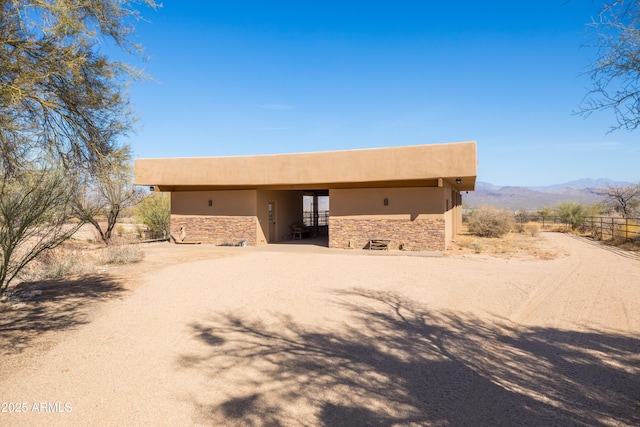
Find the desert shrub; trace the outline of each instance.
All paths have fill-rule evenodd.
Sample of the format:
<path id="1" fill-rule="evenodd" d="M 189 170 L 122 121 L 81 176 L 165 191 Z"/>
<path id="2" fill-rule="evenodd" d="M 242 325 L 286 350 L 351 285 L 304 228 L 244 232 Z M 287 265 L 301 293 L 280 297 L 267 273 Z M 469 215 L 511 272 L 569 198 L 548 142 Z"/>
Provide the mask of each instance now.
<path id="1" fill-rule="evenodd" d="M 566 223 L 571 225 L 572 230 L 576 230 L 584 224 L 588 217 L 597 215 L 599 212 L 598 206 L 589 206 L 575 202 L 569 202 L 557 203 L 556 208 L 558 216 Z"/>
<path id="2" fill-rule="evenodd" d="M 468 226 L 469 232 L 475 235 L 483 237 L 501 237 L 513 229 L 514 219 L 511 212 L 505 209 L 500 209 L 495 207 L 481 206 L 474 210 L 469 217 Z"/>
<path id="3" fill-rule="evenodd" d="M 540 230 L 539 225 L 535 223 L 529 223 L 525 224 L 524 229 L 528 235 L 529 233 L 532 237 L 536 237 L 539 234 Z"/>
<path id="4" fill-rule="evenodd" d="M 523 232 L 524 230 L 524 225 L 530 221 L 531 221 L 531 214 L 525 209 L 519 209 L 514 215 L 514 219 L 516 224 L 516 228 L 518 232 Z"/>
<path id="5" fill-rule="evenodd" d="M 170 195 L 159 193 L 152 193 L 145 197 L 137 206 L 137 215 L 141 223 L 145 225 L 151 233 L 153 238 L 164 238 L 169 235 L 170 219 Z"/>
<path id="6" fill-rule="evenodd" d="M 144 254 L 138 245 L 125 244 L 123 239 L 112 239 L 110 246 L 102 247 L 98 250 L 78 247 L 72 244 L 66 244 L 40 254 L 21 271 L 19 278 L 23 281 L 41 281 L 90 274 L 98 272 L 97 266 L 107 264 L 127 264 L 141 261 Z"/>
<path id="7" fill-rule="evenodd" d="M 95 270 L 95 257 L 91 251 L 79 249 L 74 249 L 63 246 L 42 253 L 20 273 L 20 279 L 26 281 L 38 281 L 52 279 L 56 279 L 73 276 L 93 273 Z"/>
<path id="8" fill-rule="evenodd" d="M 528 232 L 527 226 L 529 222 L 534 221 L 535 213 L 530 212 L 525 209 L 519 209 L 514 215 L 514 222 L 515 220 L 514 230 L 519 233 Z"/>
<path id="9" fill-rule="evenodd" d="M 477 254 L 481 253 L 483 248 L 482 247 L 482 246 L 479 242 L 473 241 L 470 246 L 473 251 Z"/>
<path id="10" fill-rule="evenodd" d="M 555 214 L 553 209 L 547 206 L 545 206 L 541 208 L 535 213 L 539 216 L 543 218 L 548 218 L 554 216 Z"/>
<path id="11" fill-rule="evenodd" d="M 126 264 L 135 263 L 141 261 L 144 255 L 139 245 L 122 243 L 120 242 L 114 242 L 103 249 L 102 250 L 100 261 L 104 264 Z"/>

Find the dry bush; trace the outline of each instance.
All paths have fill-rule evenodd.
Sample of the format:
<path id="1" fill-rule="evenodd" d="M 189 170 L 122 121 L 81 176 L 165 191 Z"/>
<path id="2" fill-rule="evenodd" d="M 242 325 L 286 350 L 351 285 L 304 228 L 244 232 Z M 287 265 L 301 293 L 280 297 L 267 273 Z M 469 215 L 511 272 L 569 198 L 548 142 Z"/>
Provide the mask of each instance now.
<path id="1" fill-rule="evenodd" d="M 20 280 L 30 282 L 93 274 L 99 271 L 98 266 L 108 264 L 126 264 L 138 262 L 143 259 L 143 252 L 138 245 L 126 244 L 122 241 L 116 239 L 112 244 L 106 247 L 101 242 L 94 246 L 88 246 L 84 243 L 69 241 L 58 247 L 42 253 L 20 273 Z"/>
<path id="2" fill-rule="evenodd" d="M 100 262 L 103 264 L 127 264 L 139 262 L 143 259 L 144 255 L 139 245 L 130 244 L 112 239 L 111 243 L 101 251 Z"/>
<path id="3" fill-rule="evenodd" d="M 483 248 L 482 244 L 478 240 L 477 238 L 471 238 L 463 236 L 458 236 L 457 240 L 454 241 L 456 245 L 459 249 L 468 249 L 472 251 L 477 254 L 481 253 Z"/>
<path id="4" fill-rule="evenodd" d="M 539 225 L 537 223 L 529 222 L 524 227 L 524 231 L 528 234 L 534 237 L 538 236 L 540 229 Z"/>
<path id="5" fill-rule="evenodd" d="M 457 236 L 456 241 L 452 244 L 451 255 L 463 255 L 469 253 L 482 254 L 502 258 L 510 258 L 529 259 L 550 260 L 562 256 L 568 255 L 550 242 L 541 235 L 533 236 L 523 233 L 515 233 L 511 232 L 499 238 L 480 237 L 461 234 Z"/>
<path id="6" fill-rule="evenodd" d="M 469 217 L 467 226 L 470 233 L 482 237 L 501 237 L 513 229 L 514 223 L 514 219 L 512 213 L 505 209 L 500 209 L 495 207 L 481 206 L 474 210 Z"/>
<path id="7" fill-rule="evenodd" d="M 39 281 L 88 274 L 95 272 L 96 262 L 96 254 L 92 250 L 76 248 L 71 245 L 64 244 L 61 246 L 42 253 L 20 273 L 20 279 L 23 281 Z"/>
<path id="8" fill-rule="evenodd" d="M 624 242 L 616 246 L 620 248 L 621 249 L 632 252 L 640 253 L 640 237 L 634 241 L 630 241 Z"/>

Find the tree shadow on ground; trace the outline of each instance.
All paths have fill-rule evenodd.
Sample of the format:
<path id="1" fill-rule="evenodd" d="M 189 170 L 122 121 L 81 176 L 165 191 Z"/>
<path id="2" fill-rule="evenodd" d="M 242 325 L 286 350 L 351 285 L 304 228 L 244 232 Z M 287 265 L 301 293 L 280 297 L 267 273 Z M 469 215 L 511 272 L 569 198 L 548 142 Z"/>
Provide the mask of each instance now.
<path id="1" fill-rule="evenodd" d="M 0 312 L 0 341 L 2 345 L 1 354 L 12 354 L 22 352 L 35 337 L 48 331 L 68 329 L 88 322 L 87 308 L 93 303 L 106 300 L 118 296 L 124 292 L 124 288 L 115 280 L 108 277 L 91 275 L 75 279 L 65 279 L 34 282 L 24 282 L 11 289 L 11 295 L 18 300 L 16 310 L 11 303 L 3 303 Z"/>
<path id="2" fill-rule="evenodd" d="M 226 389 L 246 391 L 212 402 L 197 400 L 200 422 L 221 422 L 227 425 L 316 425 L 341 426 L 440 425 L 566 425 L 595 426 L 640 424 L 640 342 L 637 337 L 594 331 L 581 332 L 546 328 L 528 328 L 500 319 L 490 322 L 468 314 L 432 310 L 394 293 L 357 289 L 337 294 L 336 304 L 351 313 L 350 321 L 336 329 L 308 328 L 284 317 L 271 324 L 225 313 L 191 326 L 204 349 L 203 353 L 183 355 L 179 360 L 180 369 L 194 369 L 211 379 L 213 388 L 227 381 L 237 387 Z"/>

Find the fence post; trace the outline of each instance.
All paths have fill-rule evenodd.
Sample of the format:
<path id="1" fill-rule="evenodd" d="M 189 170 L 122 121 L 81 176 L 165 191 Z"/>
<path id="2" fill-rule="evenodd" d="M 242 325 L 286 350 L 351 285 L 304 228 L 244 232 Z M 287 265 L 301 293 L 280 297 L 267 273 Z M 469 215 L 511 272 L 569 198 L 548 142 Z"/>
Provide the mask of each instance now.
<path id="1" fill-rule="evenodd" d="M 625 218 L 625 242 L 628 242 L 628 218 Z"/>
<path id="2" fill-rule="evenodd" d="M 612 236 L 611 239 L 612 243 L 614 241 L 615 233 L 615 224 L 613 216 L 611 219 L 611 232 Z"/>
<path id="3" fill-rule="evenodd" d="M 600 217 L 600 231 L 601 237 L 600 235 L 600 240 L 603 240 L 603 219 L 604 218 Z"/>

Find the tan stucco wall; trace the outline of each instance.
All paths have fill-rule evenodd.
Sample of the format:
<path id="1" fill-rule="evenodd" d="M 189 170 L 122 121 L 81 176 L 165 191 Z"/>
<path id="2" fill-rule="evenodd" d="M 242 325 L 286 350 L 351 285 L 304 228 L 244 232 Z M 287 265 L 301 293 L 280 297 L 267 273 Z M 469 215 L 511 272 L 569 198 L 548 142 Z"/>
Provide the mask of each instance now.
<path id="1" fill-rule="evenodd" d="M 184 215 L 234 216 L 255 216 L 257 211 L 256 208 L 256 190 L 229 190 L 227 191 L 201 191 L 173 192 L 171 199 L 171 214 Z M 207 205 L 210 199 L 212 202 L 212 206 Z"/>
<path id="2" fill-rule="evenodd" d="M 443 215 L 445 208 L 445 189 L 436 187 L 426 188 L 417 187 L 413 188 L 380 188 L 358 189 L 330 189 L 331 217 L 347 217 L 354 216 L 383 218 L 414 219 L 420 215 Z M 384 205 L 384 198 L 388 199 L 388 206 Z"/>
<path id="3" fill-rule="evenodd" d="M 338 184 L 348 187 L 363 183 L 378 183 L 373 186 L 408 186 L 402 182 L 413 181 L 417 185 L 423 185 L 427 181 L 441 178 L 464 190 L 473 190 L 477 172 L 476 142 L 471 142 L 455 143 L 309 153 L 248 156 L 152 159 L 135 159 L 134 180 L 137 185 L 155 185 L 166 191 L 204 187 L 232 188 L 249 187 L 290 186 L 287 188 L 336 188 Z M 462 185 L 455 184 L 456 178 L 462 178 Z"/>
<path id="4" fill-rule="evenodd" d="M 445 211 L 444 215 L 445 223 L 444 236 L 445 234 L 445 242 L 449 243 L 452 239 L 453 233 L 453 211 L 455 203 L 452 196 L 452 191 L 451 187 L 447 182 L 444 185 L 444 191 L 443 191 Z"/>

